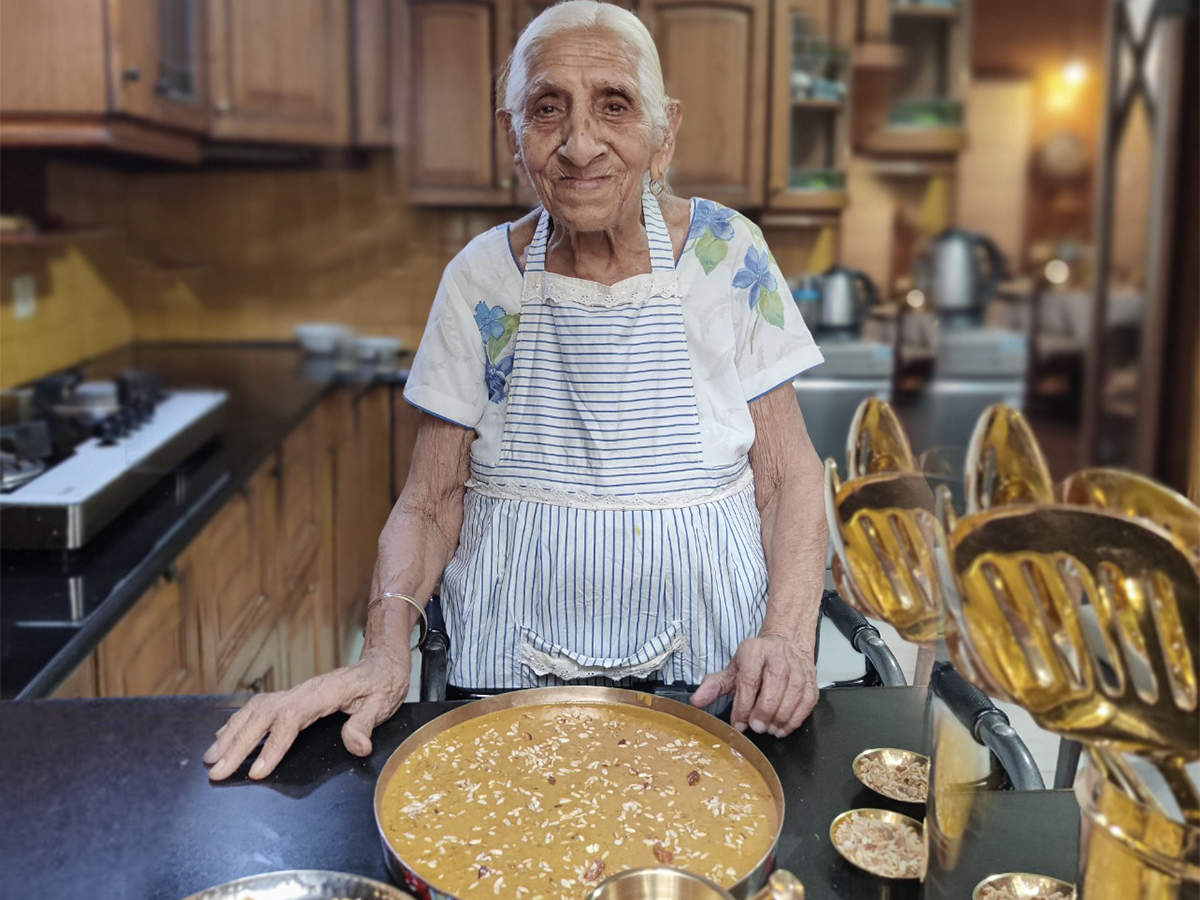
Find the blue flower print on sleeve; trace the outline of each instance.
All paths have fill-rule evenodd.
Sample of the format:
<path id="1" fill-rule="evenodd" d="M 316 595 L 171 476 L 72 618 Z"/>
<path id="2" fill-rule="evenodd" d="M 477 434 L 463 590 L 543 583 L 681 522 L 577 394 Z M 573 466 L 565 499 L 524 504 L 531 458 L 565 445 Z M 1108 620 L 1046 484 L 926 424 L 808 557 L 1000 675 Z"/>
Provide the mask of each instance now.
<path id="1" fill-rule="evenodd" d="M 735 236 L 733 221 L 737 215 L 735 211 L 708 200 L 697 199 L 687 240 L 687 244 L 695 255 L 706 275 L 710 275 L 726 256 L 731 242 Z"/>
<path id="2" fill-rule="evenodd" d="M 688 236 L 689 241 L 702 235 L 705 229 L 710 230 L 714 238 L 725 241 L 731 241 L 735 235 L 732 220 L 736 214 L 734 210 L 722 206 L 709 200 L 697 199 L 692 224 Z"/>
<path id="3" fill-rule="evenodd" d="M 769 252 L 764 245 L 760 247 L 752 244 L 747 250 L 741 267 L 733 276 L 732 287 L 737 290 L 748 289 L 747 302 L 750 309 L 756 314 L 750 336 L 750 346 L 752 351 L 760 319 L 777 328 L 783 328 L 785 323 L 783 302 L 778 287 L 778 281 L 773 270 L 773 261 Z"/>
<path id="4" fill-rule="evenodd" d="M 482 300 L 475 305 L 474 320 L 480 332 L 485 351 L 485 381 L 490 402 L 502 403 L 506 396 L 507 379 L 513 370 L 514 356 L 511 351 L 507 356 L 500 356 L 512 340 L 520 320 L 519 314 L 507 314 L 501 305 L 490 306 Z"/>
<path id="5" fill-rule="evenodd" d="M 761 293 L 775 291 L 777 284 L 774 275 L 771 271 L 769 254 L 765 250 L 761 251 L 751 245 L 745 254 L 743 266 L 735 273 L 732 284 L 736 288 L 750 288 L 748 300 L 751 309 L 757 307 Z"/>
<path id="6" fill-rule="evenodd" d="M 481 301 L 475 306 L 474 318 L 484 340 L 497 339 L 503 335 L 504 329 L 503 319 L 506 314 L 503 308 L 498 305 L 489 308 L 485 302 Z"/>

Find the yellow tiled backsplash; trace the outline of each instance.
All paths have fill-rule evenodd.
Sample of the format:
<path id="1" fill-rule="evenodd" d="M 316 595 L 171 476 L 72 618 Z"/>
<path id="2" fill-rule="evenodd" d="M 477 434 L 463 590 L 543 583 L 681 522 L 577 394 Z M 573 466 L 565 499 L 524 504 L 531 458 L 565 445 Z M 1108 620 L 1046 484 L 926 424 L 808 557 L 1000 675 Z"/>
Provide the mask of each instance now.
<path id="1" fill-rule="evenodd" d="M 276 170 L 185 170 L 132 173 L 101 165 L 51 161 L 47 167 L 47 207 L 68 222 L 97 226 L 76 239 L 47 246 L 7 246 L 0 250 L 0 387 L 23 382 L 135 340 L 287 339 L 296 321 L 341 321 L 365 333 L 390 335 L 416 347 L 444 264 L 474 235 L 513 216 L 515 211 L 419 209 L 407 204 L 399 161 L 390 153 L 376 153 L 362 167 Z M 16 319 L 11 280 L 22 273 L 35 276 L 37 307 L 32 318 Z"/>

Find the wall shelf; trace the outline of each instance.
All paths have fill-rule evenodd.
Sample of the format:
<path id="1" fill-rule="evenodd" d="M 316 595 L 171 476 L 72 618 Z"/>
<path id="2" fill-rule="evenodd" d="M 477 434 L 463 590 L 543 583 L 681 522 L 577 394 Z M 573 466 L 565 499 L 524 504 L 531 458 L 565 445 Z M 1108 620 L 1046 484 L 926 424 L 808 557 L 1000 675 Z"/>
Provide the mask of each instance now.
<path id="1" fill-rule="evenodd" d="M 953 21 L 959 17 L 959 10 L 955 7 L 949 7 L 918 3 L 914 4 L 893 5 L 891 12 L 892 18 L 902 18 L 932 20 Z"/>
<path id="2" fill-rule="evenodd" d="M 103 227 L 92 227 L 88 228 L 72 228 L 41 232 L 20 231 L 0 232 L 0 247 L 49 247 L 110 236 L 115 233 L 115 229 Z"/>
<path id="3" fill-rule="evenodd" d="M 864 140 L 861 148 L 864 152 L 885 155 L 928 154 L 935 155 L 956 154 L 966 145 L 966 134 L 964 128 L 951 126 L 943 127 L 903 127 L 893 126 L 878 130 Z"/>
<path id="4" fill-rule="evenodd" d="M 844 105 L 844 101 L 815 98 L 792 98 L 791 103 L 792 107 L 796 109 L 829 110 L 840 111 Z"/>
<path id="5" fill-rule="evenodd" d="M 905 55 L 904 48 L 898 44 L 876 41 L 859 43 L 855 45 L 852 51 L 852 65 L 857 68 L 892 70 L 903 68 L 905 62 Z"/>

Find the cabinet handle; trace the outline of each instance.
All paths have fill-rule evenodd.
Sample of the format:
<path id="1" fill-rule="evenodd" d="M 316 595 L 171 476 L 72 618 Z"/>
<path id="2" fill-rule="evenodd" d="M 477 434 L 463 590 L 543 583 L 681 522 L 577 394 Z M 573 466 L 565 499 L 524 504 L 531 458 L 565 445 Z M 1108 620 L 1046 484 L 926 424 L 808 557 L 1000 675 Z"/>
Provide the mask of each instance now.
<path id="1" fill-rule="evenodd" d="M 266 686 L 266 674 L 260 676 L 248 683 L 243 683 L 240 687 L 242 691 L 247 691 L 252 694 L 264 693 Z"/>
<path id="2" fill-rule="evenodd" d="M 318 589 L 318 585 L 314 583 L 307 586 L 307 593 L 312 594 L 316 594 Z"/>
<path id="3" fill-rule="evenodd" d="M 263 606 L 266 602 L 268 598 L 267 593 L 260 593 L 255 600 L 255 604 L 256 608 Z"/>
<path id="4" fill-rule="evenodd" d="M 512 177 L 505 177 L 500 180 L 499 186 L 506 190 L 511 188 L 512 184 Z"/>
<path id="5" fill-rule="evenodd" d="M 214 111 L 218 114 L 222 115 L 227 114 L 231 111 L 231 103 L 226 99 L 220 99 L 214 103 Z"/>
<path id="6" fill-rule="evenodd" d="M 170 82 L 165 78 L 161 78 L 154 84 L 154 92 L 159 96 L 166 96 L 170 90 Z"/>
<path id="7" fill-rule="evenodd" d="M 141 75 L 139 67 L 131 67 L 121 71 L 122 78 L 125 82 L 134 83 L 139 81 Z"/>

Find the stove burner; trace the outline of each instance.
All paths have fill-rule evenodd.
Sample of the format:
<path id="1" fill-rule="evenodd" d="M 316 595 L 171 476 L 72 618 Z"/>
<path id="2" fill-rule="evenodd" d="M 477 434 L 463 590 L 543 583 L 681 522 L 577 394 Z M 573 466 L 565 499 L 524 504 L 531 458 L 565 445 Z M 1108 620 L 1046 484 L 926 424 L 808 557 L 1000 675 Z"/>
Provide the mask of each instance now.
<path id="1" fill-rule="evenodd" d="M 9 492 L 18 488 L 40 475 L 46 468 L 46 464 L 40 460 L 29 460 L 21 459 L 11 453 L 0 451 L 0 492 Z"/>

